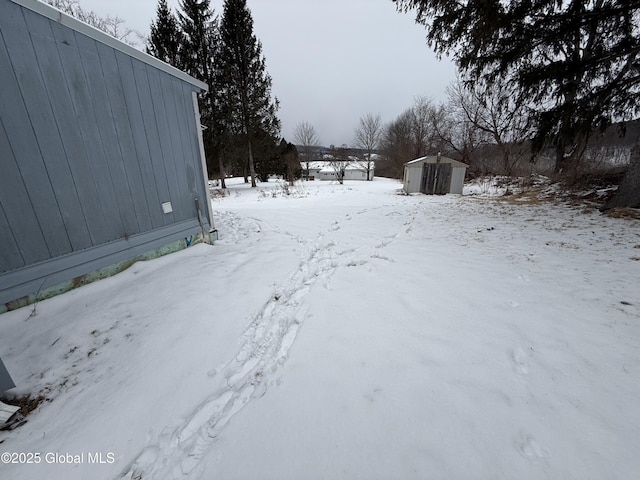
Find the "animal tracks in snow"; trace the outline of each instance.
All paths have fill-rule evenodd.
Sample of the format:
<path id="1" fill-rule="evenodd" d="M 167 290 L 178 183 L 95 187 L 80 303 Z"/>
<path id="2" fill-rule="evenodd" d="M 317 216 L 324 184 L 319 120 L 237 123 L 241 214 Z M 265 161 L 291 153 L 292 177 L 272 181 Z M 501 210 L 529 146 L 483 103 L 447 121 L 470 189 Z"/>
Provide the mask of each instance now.
<path id="1" fill-rule="evenodd" d="M 545 460 L 550 457 L 550 452 L 539 443 L 531 434 L 521 433 L 515 441 L 515 446 L 522 456 L 531 461 Z"/>
<path id="2" fill-rule="evenodd" d="M 511 352 L 511 356 L 516 372 L 521 375 L 526 375 L 529 371 L 529 361 L 528 356 L 522 348 L 518 347 Z"/>

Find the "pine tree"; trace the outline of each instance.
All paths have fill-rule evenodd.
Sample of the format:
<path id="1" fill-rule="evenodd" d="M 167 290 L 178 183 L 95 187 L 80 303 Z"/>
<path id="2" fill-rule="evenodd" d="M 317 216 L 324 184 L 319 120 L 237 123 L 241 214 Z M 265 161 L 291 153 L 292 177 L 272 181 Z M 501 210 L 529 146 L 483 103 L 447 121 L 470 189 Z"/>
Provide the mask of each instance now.
<path id="1" fill-rule="evenodd" d="M 253 20 L 245 0 L 225 0 L 223 15 L 220 24 L 220 33 L 217 70 L 220 77 L 218 84 L 222 86 L 223 90 L 221 109 L 230 122 L 229 129 L 245 137 L 252 188 L 256 186 L 254 160 L 255 140 L 271 136 L 275 141 L 280 129 L 280 123 L 276 115 L 279 103 L 271 98 L 271 78 L 266 71 L 266 62 L 262 52 L 262 46 L 253 33 Z M 231 120 L 236 118 L 237 122 Z"/>
<path id="2" fill-rule="evenodd" d="M 197 79 L 209 84 L 213 75 L 213 64 L 215 45 L 215 30 L 217 21 L 211 8 L 209 0 L 181 0 L 178 15 L 178 21 L 182 34 L 182 44 L 180 54 L 180 68 Z"/>
<path id="3" fill-rule="evenodd" d="M 209 171 L 219 170 L 223 188 L 225 175 L 221 156 L 223 137 L 223 120 L 220 110 L 220 103 L 219 99 L 220 89 L 216 84 L 216 60 L 218 44 L 218 19 L 210 5 L 210 0 L 181 0 L 178 15 L 178 26 L 181 32 L 182 43 L 180 48 L 178 67 L 189 74 L 209 85 L 209 91 L 199 93 L 199 104 L 202 124 L 205 128 L 203 132 L 203 139 L 207 161 L 207 166 Z"/>
<path id="4" fill-rule="evenodd" d="M 151 23 L 150 34 L 146 49 L 147 53 L 173 66 L 179 67 L 179 50 L 183 40 L 183 35 L 179 28 L 177 20 L 168 7 L 166 0 L 159 0 L 156 12 L 156 19 Z"/>

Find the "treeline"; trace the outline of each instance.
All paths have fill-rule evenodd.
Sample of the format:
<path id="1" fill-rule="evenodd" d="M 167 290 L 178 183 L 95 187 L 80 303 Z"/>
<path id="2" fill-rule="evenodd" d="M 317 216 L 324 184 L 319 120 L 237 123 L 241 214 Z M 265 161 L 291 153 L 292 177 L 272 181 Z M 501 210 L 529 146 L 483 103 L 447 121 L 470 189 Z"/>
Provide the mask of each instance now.
<path id="1" fill-rule="evenodd" d="M 467 152 L 476 141 L 475 134 L 490 135 L 501 149 L 505 140 L 529 140 L 531 157 L 550 149 L 553 153 L 553 170 L 575 172 L 582 164 L 593 136 L 615 124 L 622 125 L 620 133 L 624 133 L 624 122 L 638 118 L 640 108 L 640 0 L 538 0 L 522 2 L 506 2 L 499 0 L 464 0 L 453 2 L 442 0 L 393 0 L 400 11 L 414 14 L 416 22 L 426 27 L 428 44 L 439 55 L 449 55 L 455 61 L 465 86 L 459 93 L 466 98 L 456 105 L 463 109 L 459 117 L 479 128 L 470 130 L 458 122 L 456 151 Z M 640 147 L 634 138 L 629 172 L 636 168 L 636 178 L 640 178 Z M 640 185 L 636 185 L 634 200 L 625 203 L 640 206 Z M 513 151 L 504 149 L 505 162 L 511 162 Z"/>
<path id="2" fill-rule="evenodd" d="M 522 174 L 532 169 L 531 128 L 521 107 L 509 92 L 498 88 L 486 91 L 466 86 L 458 79 L 447 88 L 447 99 L 438 105 L 429 97 L 417 97 L 414 103 L 383 129 L 378 147 L 386 159 L 378 172 L 401 179 L 405 161 L 427 155 L 433 155 L 439 152 L 469 165 L 469 175 L 497 174 L 512 175 Z"/>
<path id="3" fill-rule="evenodd" d="M 159 0 L 146 51 L 150 54 L 206 83 L 210 89 L 200 94 L 199 103 L 207 165 L 210 174 L 216 172 L 223 184 L 227 173 L 251 179 L 252 186 L 256 186 L 256 180 L 265 181 L 270 174 L 285 175 L 291 171 L 286 162 L 295 152 L 295 147 L 279 138 L 281 125 L 277 115 L 278 101 L 271 93 L 272 80 L 267 71 L 261 43 L 253 33 L 253 19 L 245 0 L 224 0 L 222 16 L 215 14 L 208 0 L 181 0 L 175 15 L 164 0 Z"/>

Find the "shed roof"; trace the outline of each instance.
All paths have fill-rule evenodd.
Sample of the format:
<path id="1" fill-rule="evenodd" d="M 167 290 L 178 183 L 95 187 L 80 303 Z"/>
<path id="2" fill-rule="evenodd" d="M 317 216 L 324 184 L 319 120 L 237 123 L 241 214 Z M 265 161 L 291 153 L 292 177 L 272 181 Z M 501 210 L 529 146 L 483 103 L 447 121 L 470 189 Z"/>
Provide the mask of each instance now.
<path id="1" fill-rule="evenodd" d="M 180 70 L 117 39 L 51 6 L 37 0 L 10 0 L 21 6 L 62 24 L 78 32 L 124 53 L 169 74 L 195 86 L 202 90 L 208 91 L 209 87 L 206 83 L 202 82 Z"/>
<path id="2" fill-rule="evenodd" d="M 438 158 L 441 163 L 448 163 L 452 165 L 452 167 L 466 168 L 470 167 L 468 165 L 462 162 L 449 158 L 449 157 L 433 155 L 434 156 L 424 156 L 405 163 L 405 166 L 416 166 L 425 163 L 438 163 Z"/>

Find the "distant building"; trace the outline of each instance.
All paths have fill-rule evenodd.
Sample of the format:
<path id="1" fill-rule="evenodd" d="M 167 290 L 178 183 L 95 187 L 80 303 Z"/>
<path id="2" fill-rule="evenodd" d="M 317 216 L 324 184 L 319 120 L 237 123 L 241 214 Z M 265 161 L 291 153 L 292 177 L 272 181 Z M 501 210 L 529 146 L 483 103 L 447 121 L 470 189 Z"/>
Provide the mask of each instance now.
<path id="1" fill-rule="evenodd" d="M 311 180 L 337 180 L 337 168 L 344 168 L 344 175 L 343 180 L 367 180 L 367 168 L 365 161 L 333 162 L 328 160 L 309 162 L 309 169 L 308 178 Z M 369 176 L 372 181 L 375 171 L 375 165 L 373 161 L 370 166 Z M 301 162 L 303 172 L 306 172 L 307 162 Z"/>

